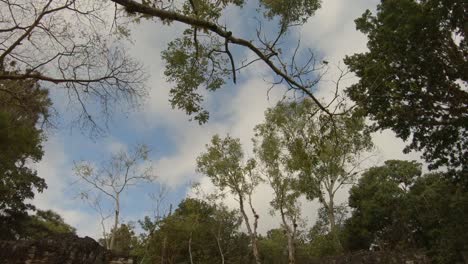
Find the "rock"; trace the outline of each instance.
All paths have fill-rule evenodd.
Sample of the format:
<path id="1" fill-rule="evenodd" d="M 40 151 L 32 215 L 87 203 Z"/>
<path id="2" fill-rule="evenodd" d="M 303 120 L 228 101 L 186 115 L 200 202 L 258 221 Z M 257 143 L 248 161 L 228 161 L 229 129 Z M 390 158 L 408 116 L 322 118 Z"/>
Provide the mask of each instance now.
<path id="1" fill-rule="evenodd" d="M 0 241 L 0 264 L 90 264 L 132 264 L 133 260 L 127 257 L 117 256 L 104 248 L 93 239 L 89 237 L 81 238 L 75 235 L 68 234 L 64 235 L 55 236 L 33 241 L 22 240 L 14 241 Z"/>

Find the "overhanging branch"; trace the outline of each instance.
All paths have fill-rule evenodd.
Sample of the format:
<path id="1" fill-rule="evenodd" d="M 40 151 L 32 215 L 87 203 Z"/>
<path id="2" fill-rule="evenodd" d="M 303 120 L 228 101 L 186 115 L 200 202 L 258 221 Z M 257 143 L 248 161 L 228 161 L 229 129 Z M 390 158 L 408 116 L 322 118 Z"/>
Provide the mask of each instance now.
<path id="1" fill-rule="evenodd" d="M 205 29 L 210 31 L 225 39 L 231 43 L 246 47 L 252 51 L 263 61 L 267 64 L 269 68 L 288 83 L 288 85 L 300 90 L 306 94 L 316 103 L 319 108 L 330 116 L 334 115 L 313 95 L 311 91 L 296 81 L 290 76 L 277 67 L 270 59 L 269 55 L 264 53 L 249 41 L 244 39 L 233 36 L 232 32 L 223 29 L 223 28 L 212 22 L 184 15 L 174 12 L 156 8 L 141 4 L 132 0 L 111 0 L 111 1 L 124 7 L 129 12 L 134 12 L 154 17 L 157 17 L 163 20 L 176 21 L 192 26 Z"/>

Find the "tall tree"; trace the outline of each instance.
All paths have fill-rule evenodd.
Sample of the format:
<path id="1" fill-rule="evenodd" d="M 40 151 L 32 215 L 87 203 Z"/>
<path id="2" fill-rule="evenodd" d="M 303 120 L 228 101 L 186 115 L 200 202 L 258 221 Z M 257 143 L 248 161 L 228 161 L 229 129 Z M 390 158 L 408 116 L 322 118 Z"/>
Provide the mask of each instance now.
<path id="1" fill-rule="evenodd" d="M 277 156 L 278 161 L 284 164 L 287 170 L 297 173 L 298 187 L 311 200 L 317 198 L 327 211 L 331 233 L 336 234 L 335 203 L 335 194 L 342 186 L 353 182 L 364 159 L 362 156 L 365 152 L 371 150 L 372 146 L 370 135 L 365 129 L 364 119 L 356 113 L 351 112 L 347 114 L 331 118 L 327 115 L 321 113 L 319 108 L 310 100 L 306 99 L 300 102 L 282 102 L 272 109 L 267 110 L 265 123 L 257 127 L 258 135 L 268 135 L 272 138 L 276 138 L 277 143 L 271 144 L 270 155 Z M 338 247 L 340 247 L 337 235 L 335 241 Z"/>
<path id="2" fill-rule="evenodd" d="M 452 263 L 462 263 L 467 261 L 468 257 L 468 247 L 466 243 L 468 239 L 468 192 L 467 188 L 456 184 L 447 177 L 438 173 L 430 173 L 418 178 L 411 187 L 408 195 L 409 213 L 410 223 L 414 228 L 414 239 L 417 246 L 426 249 L 429 255 L 435 263 L 447 264 Z"/>
<path id="3" fill-rule="evenodd" d="M 357 29 L 367 35 L 369 52 L 348 56 L 345 61 L 352 71 L 360 78 L 359 82 L 348 88 L 347 92 L 351 99 L 375 122 L 374 129 L 391 129 L 403 140 L 412 140 L 403 151 L 408 152 L 412 150 L 423 151 L 423 157 L 429 163 L 432 170 L 444 165 L 454 170 L 467 170 L 468 144 L 468 94 L 467 90 L 468 72 L 468 43 L 466 39 L 468 6 L 463 1 L 449 0 L 388 0 L 380 3 L 374 16 L 369 10 L 356 20 Z"/>
<path id="4" fill-rule="evenodd" d="M 349 205 L 353 209 L 351 218 L 347 220 L 343 230 L 343 237 L 347 248 L 351 250 L 369 249 L 372 244 L 384 249 L 404 249 L 415 248 L 424 250 L 434 263 L 462 263 L 468 249 L 466 245 L 468 223 L 467 218 L 468 197 L 466 188 L 455 183 L 447 177 L 438 173 L 433 173 L 421 175 L 421 165 L 415 162 L 392 160 L 388 160 L 383 166 L 373 167 L 364 173 L 358 184 L 350 190 Z"/>
<path id="5" fill-rule="evenodd" d="M 297 228 L 300 220 L 300 205 L 298 199 L 301 194 L 297 187 L 297 179 L 293 170 L 287 166 L 288 160 L 290 156 L 282 151 L 286 143 L 284 136 L 272 127 L 275 126 L 267 122 L 272 121 L 267 117 L 266 124 L 259 125 L 255 128 L 256 136 L 254 139 L 255 146 L 254 150 L 262 167 L 264 173 L 273 191 L 274 195 L 271 204 L 272 208 L 280 214 L 282 225 L 287 237 L 288 257 L 288 263 L 293 264 L 296 262 L 296 249 L 295 245 L 298 232 Z"/>
<path id="6" fill-rule="evenodd" d="M 259 181 L 259 177 L 254 171 L 255 165 L 255 161 L 251 159 L 246 161 L 244 159 L 244 154 L 239 139 L 235 139 L 228 136 L 223 139 L 215 135 L 207 146 L 207 151 L 201 154 L 197 159 L 197 170 L 202 173 L 208 176 L 213 184 L 222 191 L 226 190 L 236 197 L 239 203 L 239 208 L 251 240 L 252 250 L 256 263 L 260 263 L 260 257 L 258 249 L 258 240 L 257 229 L 259 216 L 255 210 L 252 203 L 252 194 Z M 250 220 L 245 207 L 249 206 L 254 218 L 253 223 Z"/>
<path id="7" fill-rule="evenodd" d="M 0 224 L 3 238 L 17 238 L 18 224 L 22 218 L 27 218 L 27 210 L 33 210 L 34 206 L 27 201 L 34 198 L 35 191 L 42 192 L 46 187 L 45 181 L 37 175 L 37 171 L 30 166 L 40 161 L 43 155 L 42 144 L 44 137 L 41 125 L 48 119 L 50 103 L 47 91 L 43 89 L 34 81 L 16 80 L 18 81 L 0 81 L 0 88 L 0 205 Z"/>
<path id="8" fill-rule="evenodd" d="M 349 206 L 353 209 L 352 216 L 347 222 L 347 247 L 351 249 L 369 249 L 372 244 L 377 245 L 382 249 L 388 248 L 393 249 L 399 247 L 409 246 L 408 241 L 412 239 L 411 235 L 412 231 L 407 217 L 408 205 L 406 196 L 409 188 L 421 174 L 421 164 L 414 162 L 394 160 L 388 160 L 383 166 L 371 168 L 364 173 L 357 184 L 350 189 Z"/>
<path id="9" fill-rule="evenodd" d="M 109 161 L 103 163 L 101 167 L 97 168 L 91 162 L 82 162 L 75 164 L 74 170 L 76 175 L 86 186 L 91 187 L 91 192 L 99 193 L 106 197 L 112 202 L 113 206 L 114 216 L 112 230 L 118 230 L 121 211 L 121 198 L 123 193 L 131 186 L 143 182 L 153 181 L 155 177 L 152 165 L 146 165 L 142 163 L 149 161 L 149 148 L 145 145 L 138 145 L 128 152 L 122 150 L 116 154 L 112 155 Z M 115 239 L 115 235 L 111 234 L 109 245 L 109 249 L 114 249 Z M 82 197 L 91 197 L 87 194 Z"/>

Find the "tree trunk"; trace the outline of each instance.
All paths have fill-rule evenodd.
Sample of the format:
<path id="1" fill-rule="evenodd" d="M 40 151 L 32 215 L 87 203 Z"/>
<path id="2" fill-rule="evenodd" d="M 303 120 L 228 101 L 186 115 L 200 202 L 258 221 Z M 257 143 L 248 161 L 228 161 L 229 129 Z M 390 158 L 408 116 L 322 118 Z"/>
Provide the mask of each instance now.
<path id="1" fill-rule="evenodd" d="M 260 257 L 258 249 L 257 240 L 256 235 L 252 230 L 249 219 L 245 211 L 244 205 L 244 201 L 242 195 L 239 194 L 239 200 L 240 210 L 246 224 L 247 230 L 249 234 L 251 241 L 252 245 L 252 249 L 256 264 L 261 264 Z"/>
<path id="2" fill-rule="evenodd" d="M 165 262 L 166 251 L 167 241 L 167 235 L 165 234 L 164 233 L 163 244 L 161 258 L 161 264 L 164 264 Z M 170 204 L 168 216 L 166 217 L 170 217 L 172 214 L 172 204 Z"/>
<path id="3" fill-rule="evenodd" d="M 295 264 L 295 246 L 294 237 L 290 234 L 288 234 L 288 256 L 289 264 Z"/>
<path id="4" fill-rule="evenodd" d="M 284 227 L 286 231 L 288 242 L 288 263 L 291 264 L 295 264 L 295 239 L 294 235 L 295 231 L 292 231 L 291 228 L 288 223 L 287 223 L 285 214 L 283 208 L 280 208 L 281 217 Z"/>
<path id="5" fill-rule="evenodd" d="M 218 236 L 215 236 L 216 240 L 216 244 L 218 244 L 218 247 L 219 253 L 221 256 L 221 264 L 224 264 L 224 255 L 222 247 L 221 249 L 221 244 L 219 240 L 219 234 L 218 232 Z"/>
<path id="6" fill-rule="evenodd" d="M 329 198 L 328 204 L 326 204 L 326 206 L 327 214 L 330 225 L 330 231 L 336 247 L 337 247 L 337 250 L 341 252 L 342 251 L 342 247 L 338 232 L 336 225 L 336 222 L 334 208 L 334 196 L 332 188 L 331 190 L 327 190 Z"/>
<path id="7" fill-rule="evenodd" d="M 165 262 L 166 248 L 167 240 L 167 236 L 165 235 L 163 239 L 163 244 L 161 258 L 161 264 L 164 264 Z"/>
<path id="8" fill-rule="evenodd" d="M 191 264 L 193 264 L 193 259 L 191 247 L 192 241 L 192 232 L 190 232 L 190 238 L 189 236 L 188 246 L 190 261 Z"/>
<path id="9" fill-rule="evenodd" d="M 112 231 L 111 232 L 110 250 L 113 250 L 115 246 L 115 235 L 117 231 L 119 222 L 120 204 L 119 198 L 119 194 L 117 194 L 116 197 L 115 211 L 114 226 Z"/>

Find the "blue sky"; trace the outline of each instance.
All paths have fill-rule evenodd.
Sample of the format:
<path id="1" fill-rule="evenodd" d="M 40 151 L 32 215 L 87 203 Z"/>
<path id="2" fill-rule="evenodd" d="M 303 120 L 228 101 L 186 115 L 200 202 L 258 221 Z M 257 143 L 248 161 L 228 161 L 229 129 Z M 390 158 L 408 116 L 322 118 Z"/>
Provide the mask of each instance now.
<path id="1" fill-rule="evenodd" d="M 45 179 L 49 187 L 44 193 L 38 194 L 34 202 L 40 209 L 53 209 L 63 215 L 66 221 L 76 227 L 79 235 L 87 235 L 98 239 L 100 232 L 98 218 L 95 212 L 76 197 L 78 185 L 72 184 L 75 180 L 72 169 L 74 161 L 88 160 L 98 163 L 121 148 L 128 148 L 138 143 L 146 143 L 152 150 L 151 158 L 155 165 L 158 183 L 134 187 L 127 192 L 123 200 L 122 221 L 135 221 L 151 213 L 153 202 L 147 195 L 158 190 L 157 184 L 166 184 L 169 188 L 166 204 L 176 204 L 186 196 L 191 182 L 200 182 L 202 187 L 208 191 L 212 188 L 206 178 L 195 173 L 195 157 L 204 150 L 204 146 L 215 133 L 223 135 L 227 133 L 240 138 L 248 154 L 251 146 L 252 128 L 262 121 L 265 109 L 274 105 L 283 92 L 281 86 L 276 87 L 267 97 L 268 84 L 264 80 L 271 80 L 272 76 L 264 64 L 258 63 L 242 72 L 237 85 L 228 84 L 218 92 L 207 94 L 206 105 L 211 114 L 209 123 L 201 126 L 194 122 L 189 122 L 187 116 L 181 111 L 172 109 L 168 101 L 168 92 L 173 84 L 167 83 L 163 73 L 164 69 L 160 54 L 170 40 L 179 34 L 184 27 L 178 23 L 173 27 L 163 27 L 160 23 L 148 21 L 135 26 L 132 35 L 133 43 L 130 47 L 131 54 L 145 65 L 149 76 L 148 84 L 149 95 L 140 107 L 129 112 L 117 109 L 109 125 L 105 136 L 94 139 L 76 129 L 68 128 L 65 120 L 69 120 L 71 112 L 67 110 L 63 96 L 57 92 L 53 92 L 55 107 L 63 114 L 60 128 L 49 132 L 45 148 L 45 156 L 38 166 L 39 175 Z M 378 0 L 323 0 L 323 6 L 307 24 L 290 35 L 289 42 L 293 43 L 295 38 L 300 34 L 303 48 L 310 48 L 330 62 L 338 65 L 345 55 L 365 51 L 366 37 L 356 31 L 353 20 L 367 9 L 375 10 Z M 387 159 L 419 159 L 419 153 L 402 154 L 403 143 L 390 132 L 374 134 L 378 155 L 373 164 L 378 164 Z M 247 38 L 252 37 L 256 23 L 253 19 L 254 13 L 231 9 L 224 20 L 234 33 Z M 261 216 L 260 227 L 261 232 L 278 226 L 278 219 L 269 216 L 269 202 L 272 193 L 267 186 L 261 186 L 254 197 L 254 202 Z M 317 204 L 303 200 L 303 216 L 311 222 L 315 220 Z M 330 82 L 325 81 L 317 87 L 317 96 L 326 98 L 331 86 Z M 342 201 L 346 200 L 347 191 L 343 189 L 339 196 Z M 225 203 L 235 209 L 235 201 L 228 198 Z M 331 70 L 327 76 L 331 81 L 336 75 L 336 71 Z M 243 56 L 248 55 L 242 50 L 236 50 L 236 55 Z"/>

